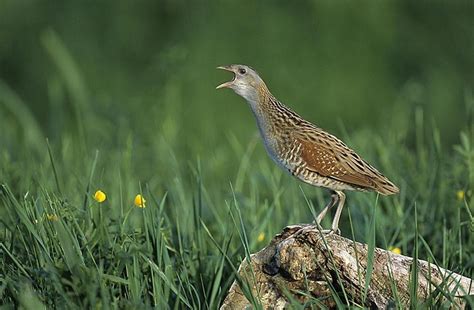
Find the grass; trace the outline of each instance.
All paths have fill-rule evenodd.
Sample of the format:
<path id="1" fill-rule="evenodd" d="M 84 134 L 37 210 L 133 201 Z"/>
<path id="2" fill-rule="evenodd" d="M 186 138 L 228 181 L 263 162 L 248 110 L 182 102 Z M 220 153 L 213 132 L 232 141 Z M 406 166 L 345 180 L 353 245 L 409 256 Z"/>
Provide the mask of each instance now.
<path id="1" fill-rule="evenodd" d="M 0 151 L 0 252 L 3 263 L 0 267 L 0 301 L 5 306 L 36 309 L 41 307 L 76 308 L 173 308 L 214 309 L 219 306 L 233 281 L 238 279 L 251 302 L 258 308 L 258 296 L 252 296 L 244 281 L 236 277 L 236 271 L 241 261 L 266 245 L 272 237 L 287 225 L 312 221 L 313 216 L 329 198 L 324 191 L 303 184 L 284 174 L 264 155 L 257 137 L 245 140 L 230 128 L 219 144 L 211 147 L 204 136 L 184 143 L 180 140 L 199 137 L 180 132 L 180 110 L 173 105 L 179 100 L 179 86 L 168 85 L 159 110 L 139 111 L 126 118 L 119 106 L 115 114 L 94 101 L 73 58 L 53 32 L 48 32 L 41 38 L 45 49 L 58 69 L 58 74 L 48 84 L 54 123 L 49 131 L 41 128 L 18 95 L 4 83 L 0 83 L 0 106 L 5 130 Z M 398 246 L 404 254 L 432 261 L 443 267 L 472 277 L 474 269 L 474 223 L 470 201 L 474 182 L 474 126 L 468 123 L 460 134 L 460 141 L 452 148 L 442 147 L 437 127 L 426 122 L 423 110 L 417 107 L 405 131 L 392 124 L 384 132 L 364 131 L 348 133 L 341 123 L 342 138 L 399 185 L 401 189 L 400 196 L 378 197 L 373 193 L 348 193 L 347 206 L 341 219 L 342 235 L 368 244 L 371 254 L 374 247 Z M 93 199 L 94 191 L 101 189 L 108 197 L 102 204 Z M 134 198 L 139 193 L 146 199 L 146 208 L 135 207 Z M 424 306 L 439 307 L 440 300 L 434 295 Z M 345 294 L 336 300 L 339 305 L 353 305 Z M 473 113 L 473 102 L 466 97 L 466 113 Z M 411 285 L 416 285 L 416 276 L 412 276 Z M 370 273 L 360 276 L 370 280 Z M 46 130 L 50 140 L 43 139 Z"/>

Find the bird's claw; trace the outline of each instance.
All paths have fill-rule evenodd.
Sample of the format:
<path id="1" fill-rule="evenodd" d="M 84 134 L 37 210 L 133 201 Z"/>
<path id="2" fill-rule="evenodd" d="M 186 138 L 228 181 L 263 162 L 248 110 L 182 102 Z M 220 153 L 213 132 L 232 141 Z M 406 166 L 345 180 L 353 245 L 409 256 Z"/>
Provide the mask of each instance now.
<path id="1" fill-rule="evenodd" d="M 329 229 L 321 230 L 321 233 L 329 235 L 335 234 L 337 235 L 341 235 L 341 232 L 339 228 L 335 228 L 337 229 Z"/>

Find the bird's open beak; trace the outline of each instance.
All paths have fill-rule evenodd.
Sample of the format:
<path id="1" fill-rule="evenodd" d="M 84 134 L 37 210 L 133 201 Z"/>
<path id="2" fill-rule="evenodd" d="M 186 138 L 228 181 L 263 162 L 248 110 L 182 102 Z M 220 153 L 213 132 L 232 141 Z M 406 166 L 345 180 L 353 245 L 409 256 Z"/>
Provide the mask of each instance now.
<path id="1" fill-rule="evenodd" d="M 216 87 L 216 89 L 227 88 L 231 88 L 232 85 L 235 80 L 235 74 L 233 70 L 230 66 L 218 66 L 217 69 L 225 70 L 234 73 L 234 76 L 232 80 L 221 84 Z"/>

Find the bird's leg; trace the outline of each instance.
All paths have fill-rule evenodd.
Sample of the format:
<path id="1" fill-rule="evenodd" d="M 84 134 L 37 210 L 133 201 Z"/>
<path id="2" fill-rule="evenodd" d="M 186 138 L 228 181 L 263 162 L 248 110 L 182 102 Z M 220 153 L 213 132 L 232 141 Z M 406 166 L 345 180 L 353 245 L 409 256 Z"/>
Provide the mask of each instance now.
<path id="1" fill-rule="evenodd" d="M 331 196 L 331 200 L 323 209 L 318 215 L 316 218 L 316 224 L 319 226 L 327 212 L 327 211 L 331 208 L 338 202 L 339 196 L 336 192 L 333 192 Z"/>
<path id="2" fill-rule="evenodd" d="M 340 231 L 338 227 L 339 220 L 341 215 L 342 211 L 345 201 L 345 194 L 341 191 L 335 191 L 335 193 L 338 197 L 338 204 L 335 215 L 333 221 L 331 229 L 331 231 L 337 234 L 340 234 Z"/>

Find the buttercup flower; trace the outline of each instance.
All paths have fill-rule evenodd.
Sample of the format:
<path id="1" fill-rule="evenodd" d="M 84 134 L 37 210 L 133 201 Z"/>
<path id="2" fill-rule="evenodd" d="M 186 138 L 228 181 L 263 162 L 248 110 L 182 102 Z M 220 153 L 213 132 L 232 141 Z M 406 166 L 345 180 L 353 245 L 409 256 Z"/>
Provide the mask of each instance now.
<path id="1" fill-rule="evenodd" d="M 459 190 L 456 192 L 456 196 L 459 201 L 463 201 L 465 196 L 465 192 L 463 190 Z"/>
<path id="2" fill-rule="evenodd" d="M 395 247 L 391 246 L 389 247 L 389 251 L 391 251 L 393 253 L 400 255 L 401 253 L 401 249 L 399 247 Z"/>
<path id="3" fill-rule="evenodd" d="M 59 219 L 59 217 L 55 214 L 46 214 L 46 218 L 50 221 L 58 221 Z"/>
<path id="4" fill-rule="evenodd" d="M 141 196 L 143 195 L 137 194 L 134 200 L 135 207 L 136 206 L 140 208 L 144 208 L 146 207 L 145 202 L 146 204 L 146 201 L 144 197 Z"/>
<path id="5" fill-rule="evenodd" d="M 104 202 L 107 198 L 105 193 L 103 191 L 99 190 L 97 190 L 94 195 L 95 196 L 93 196 L 96 201 L 100 203 Z"/>
<path id="6" fill-rule="evenodd" d="M 258 235 L 257 240 L 259 242 L 260 242 L 264 241 L 265 237 L 265 234 L 262 232 Z"/>

